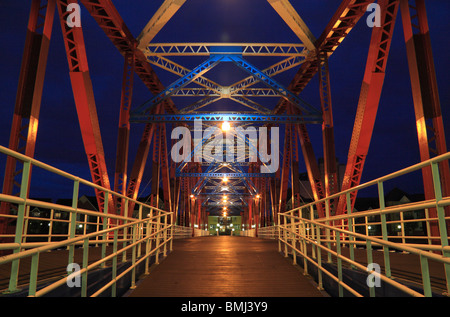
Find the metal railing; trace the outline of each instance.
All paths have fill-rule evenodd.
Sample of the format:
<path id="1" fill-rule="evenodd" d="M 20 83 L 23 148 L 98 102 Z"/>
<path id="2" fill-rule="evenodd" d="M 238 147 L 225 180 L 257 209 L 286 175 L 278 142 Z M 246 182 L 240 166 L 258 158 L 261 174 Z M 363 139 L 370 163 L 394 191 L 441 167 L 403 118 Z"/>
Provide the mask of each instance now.
<path id="1" fill-rule="evenodd" d="M 267 239 L 279 239 L 278 226 L 267 226 L 269 227 L 264 227 L 258 228 L 258 232 L 257 236 L 260 238 Z"/>
<path id="2" fill-rule="evenodd" d="M 14 240 L 10 242 L 0 243 L 0 251 L 13 253 L 0 258 L 0 266 L 10 266 L 10 275 L 7 293 L 13 293 L 20 290 L 18 283 L 20 260 L 31 258 L 28 289 L 28 296 L 42 296 L 64 284 L 70 279 L 80 279 L 81 296 L 87 296 L 87 274 L 95 269 L 109 267 L 113 270 L 110 282 L 88 296 L 98 296 L 107 290 L 111 290 L 111 295 L 115 297 L 117 282 L 127 274 L 131 273 L 131 287 L 135 287 L 137 266 L 145 263 L 145 272 L 148 273 L 150 256 L 155 256 L 154 263 L 159 263 L 160 254 L 166 256 L 167 252 L 172 250 L 173 236 L 173 213 L 159 209 L 122 195 L 23 155 L 0 146 L 0 152 L 23 163 L 20 196 L 0 194 L 0 200 L 3 209 L 0 215 L 0 221 L 14 221 L 15 234 L 2 234 L 0 238 Z M 73 182 L 72 202 L 70 206 L 41 201 L 28 198 L 32 169 L 40 168 L 69 180 Z M 38 290 L 39 260 L 42 254 L 47 251 L 68 250 L 67 265 L 64 269 L 75 263 L 75 251 L 80 245 L 83 249 L 80 270 L 57 280 L 42 289 Z M 102 212 L 78 208 L 80 185 L 86 186 L 99 192 L 104 196 L 104 204 Z M 128 215 L 128 207 L 133 208 L 135 218 L 117 215 L 121 208 L 109 205 L 110 200 L 116 202 L 121 199 L 124 210 L 124 215 Z M 49 230 L 45 232 L 33 233 L 31 229 L 32 222 L 38 222 Z M 90 260 L 89 255 L 92 245 L 100 249 L 100 259 Z M 131 263 L 126 270 L 117 275 L 117 265 L 126 262 Z M 36 209 L 47 211 L 47 217 L 33 214 Z"/>
<path id="3" fill-rule="evenodd" d="M 208 230 L 202 230 L 197 228 L 187 227 L 176 225 L 175 224 L 173 234 L 174 239 L 182 239 L 194 237 L 208 236 L 210 235 Z"/>
<path id="4" fill-rule="evenodd" d="M 364 272 L 370 276 L 384 282 L 405 293 L 414 296 L 432 296 L 433 288 L 430 279 L 430 260 L 442 264 L 445 274 L 444 281 L 446 290 L 441 290 L 444 295 L 450 295 L 450 250 L 447 229 L 450 218 L 446 210 L 450 204 L 450 197 L 442 197 L 439 169 L 440 162 L 449 161 L 450 152 L 440 156 L 325 198 L 302 206 L 278 215 L 279 241 L 279 251 L 286 255 L 292 254 L 295 262 L 298 254 L 302 259 L 307 274 L 308 264 L 317 267 L 318 286 L 322 288 L 323 274 L 327 275 L 338 284 L 339 295 L 343 296 L 345 290 L 356 296 L 362 296 L 343 281 L 343 268 L 348 267 Z M 383 184 L 387 181 L 405 174 L 420 170 L 424 168 L 431 168 L 435 195 L 435 199 L 386 207 Z M 399 282 L 399 278 L 393 275 L 391 268 L 391 250 L 416 255 L 420 261 L 421 285 L 423 294 Z M 379 208 L 360 212 L 351 212 L 350 193 L 366 188 L 370 186 L 377 186 L 378 190 Z M 356 247 L 366 249 L 367 264 L 373 263 L 374 248 L 382 250 L 384 272 L 380 273 L 354 260 Z M 330 203 L 338 200 L 341 196 L 345 197 L 347 204 L 346 214 L 330 216 Z M 414 222 L 424 224 L 424 235 L 409 235 L 404 231 L 405 226 Z M 315 212 L 318 206 L 325 206 L 326 217 L 318 219 Z M 406 219 L 405 214 L 412 212 L 423 213 L 424 217 L 413 219 Z M 336 264 L 336 275 L 324 267 L 323 262 Z M 389 226 L 399 229 L 397 235 L 389 234 Z M 375 234 L 370 228 L 379 225 L 380 232 Z M 369 287 L 370 296 L 375 296 L 375 287 Z M 430 232 L 433 225 L 435 230 Z M 345 256 L 342 252 L 346 248 Z"/>

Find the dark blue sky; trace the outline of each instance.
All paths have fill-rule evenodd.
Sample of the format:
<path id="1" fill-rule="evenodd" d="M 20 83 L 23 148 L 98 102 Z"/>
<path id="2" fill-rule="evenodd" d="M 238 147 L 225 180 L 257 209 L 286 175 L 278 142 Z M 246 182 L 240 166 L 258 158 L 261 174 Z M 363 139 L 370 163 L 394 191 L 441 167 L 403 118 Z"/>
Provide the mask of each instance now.
<path id="1" fill-rule="evenodd" d="M 189 0 L 158 35 L 153 42 L 239 42 L 286 43 L 299 42 L 297 38 L 265 0 Z M 363 174 L 363 182 L 419 162 L 419 155 L 408 69 L 400 14 L 397 20 L 384 87 L 369 154 Z M 86 179 L 91 179 L 84 151 L 69 78 L 67 62 L 59 23 L 55 18 L 43 96 L 35 158 Z M 84 8 L 81 16 L 90 68 L 111 184 L 113 184 L 123 58 Z M 337 157 L 342 164 L 346 161 L 371 33 L 365 22 L 367 13 L 330 59 L 331 80 Z M 0 34 L 2 46 L 0 53 L 1 73 L 0 144 L 7 147 L 31 0 L 0 0 Z M 426 1 L 430 29 L 447 140 L 450 140 L 449 79 L 448 36 L 450 0 Z M 318 38 L 338 7 L 340 0 L 291 1 L 314 35 Z M 133 0 L 113 0 L 115 5 L 133 35 L 137 37 L 147 22 L 163 1 Z M 43 195 L 54 195 L 58 187 L 58 196 L 71 197 L 71 190 L 69 184 L 36 171 L 33 179 L 32 196 L 34 192 Z M 223 85 L 234 83 L 235 77 L 243 78 L 240 72 L 223 66 L 205 75 Z M 319 109 L 318 80 L 316 76 L 300 96 Z M 135 108 L 152 96 L 136 76 L 133 104 Z M 130 169 L 141 135 L 142 125 L 132 125 L 130 145 Z M 317 157 L 322 157 L 321 126 L 313 126 L 309 129 Z M 420 178 L 406 180 L 400 185 L 405 191 L 416 192 L 421 190 Z M 155 67 L 164 85 L 168 85 L 176 78 Z M 295 74 L 295 70 L 275 78 L 281 83 L 287 86 Z M 145 187 L 151 176 L 147 168 L 141 188 Z M 194 67 L 198 60 L 182 62 L 185 67 Z M 262 60 L 260 66 L 255 59 L 257 66 L 263 68 L 272 64 Z M 0 171 L 2 177 L 4 169 L 2 157 Z M 272 99 L 272 108 L 279 99 Z M 227 107 L 226 102 L 216 107 Z"/>

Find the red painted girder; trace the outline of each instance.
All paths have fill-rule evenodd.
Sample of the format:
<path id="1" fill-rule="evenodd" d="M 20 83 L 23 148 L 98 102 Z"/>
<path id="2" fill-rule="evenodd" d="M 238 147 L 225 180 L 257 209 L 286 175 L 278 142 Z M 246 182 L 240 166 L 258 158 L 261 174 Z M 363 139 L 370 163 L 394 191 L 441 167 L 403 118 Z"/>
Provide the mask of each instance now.
<path id="1" fill-rule="evenodd" d="M 56 4 L 54 0 L 33 0 L 31 6 L 20 73 L 15 105 L 10 135 L 9 144 L 10 149 L 32 158 L 34 157 L 40 110 L 45 74 L 52 31 Z M 21 187 L 15 180 L 16 177 L 21 174 L 21 170 L 17 170 L 17 163 L 15 159 L 7 156 L 2 193 L 6 195 L 15 195 L 14 185 Z M 12 207 L 9 203 L 1 202 L 0 213 L 8 213 Z M 6 233 L 7 222 L 4 218 L 0 218 L 0 233 Z"/>
<path id="2" fill-rule="evenodd" d="M 92 178 L 93 183 L 110 190 L 110 184 L 107 172 L 105 157 L 96 108 L 92 84 L 90 77 L 82 27 L 70 27 L 67 23 L 67 18 L 70 12 L 67 12 L 67 5 L 71 3 L 77 3 L 77 0 L 58 0 L 57 4 L 70 73 L 70 78 L 82 136 Z M 96 189 L 96 195 L 99 207 L 99 211 L 103 211 L 104 205 L 104 193 Z M 108 200 L 109 206 L 108 213 L 115 213 L 112 196 Z"/>
<path id="3" fill-rule="evenodd" d="M 319 38 L 315 41 L 316 52 L 311 52 L 304 63 L 300 67 L 293 80 L 287 88 L 292 92 L 298 94 L 302 91 L 319 70 L 319 63 L 317 59 L 317 56 L 322 53 L 327 53 L 329 57 L 342 42 L 359 20 L 366 12 L 367 6 L 375 1 L 344 0 L 342 2 L 323 32 Z M 281 99 L 274 111 L 275 114 L 283 114 L 286 110 L 287 102 Z"/>
<path id="4" fill-rule="evenodd" d="M 162 123 L 164 124 L 160 124 L 160 150 L 161 170 L 164 198 L 165 211 L 172 211 L 172 197 L 170 183 L 170 177 L 168 157 L 167 143 L 166 128 L 166 124 Z"/>
<path id="5" fill-rule="evenodd" d="M 290 124 L 285 124 L 285 134 L 283 154 L 283 159 L 281 168 L 280 193 L 278 207 L 278 213 L 282 213 L 286 211 L 285 209 L 286 205 L 288 184 L 289 182 L 291 158 L 291 150 L 292 128 Z"/>
<path id="6" fill-rule="evenodd" d="M 322 54 L 320 58 L 321 62 L 319 73 L 319 79 L 320 95 L 323 118 L 322 129 L 324 164 L 324 184 L 326 197 L 336 193 L 339 191 L 339 186 L 337 176 L 337 165 L 335 151 L 334 128 L 333 120 L 332 103 L 329 71 L 327 54 Z M 337 205 L 333 200 L 330 204 L 330 209 L 332 213 Z"/>
<path id="7" fill-rule="evenodd" d="M 348 159 L 341 190 L 343 191 L 356 186 L 360 184 L 362 174 L 364 165 L 369 148 L 384 81 L 387 62 L 394 28 L 399 4 L 399 0 L 384 0 L 379 2 L 381 10 L 381 26 L 373 28 L 364 77 L 360 94 L 352 136 L 349 149 Z M 346 208 L 346 200 L 345 196 L 341 196 L 339 200 L 338 206 L 336 214 L 341 214 L 345 212 Z M 351 192 L 351 207 L 353 210 L 357 192 Z"/>
<path id="8" fill-rule="evenodd" d="M 438 90 L 434 63 L 432 53 L 425 3 L 423 0 L 417 0 L 409 2 L 401 0 L 400 4 L 409 69 L 418 138 L 420 157 L 421 161 L 427 160 L 437 155 L 447 153 L 447 148 Z M 442 194 L 444 197 L 450 194 L 450 174 L 448 161 L 444 161 L 439 164 Z M 434 199 L 435 197 L 431 168 L 427 167 L 422 170 L 425 200 Z M 430 222 L 432 235 L 436 236 L 439 235 L 439 229 L 436 222 Z M 434 218 L 438 215 L 433 207 L 430 211 L 430 217 Z M 446 208 L 446 215 L 450 216 L 450 208 Z M 447 222 L 447 232 L 450 228 L 450 224 Z"/>
<path id="9" fill-rule="evenodd" d="M 135 54 L 135 72 L 152 93 L 156 94 L 164 90 L 164 87 L 148 62 L 146 57 L 142 51 L 137 48 L 138 42 L 133 36 L 115 7 L 111 0 L 81 0 L 81 2 L 103 30 L 122 55 L 131 54 Z M 178 111 L 170 98 L 165 104 L 165 111 L 171 114 L 179 112 Z"/>
<path id="10" fill-rule="evenodd" d="M 126 195 L 127 176 L 128 156 L 129 143 L 130 125 L 129 119 L 132 100 L 134 76 L 134 55 L 126 55 L 125 59 L 122 86 L 120 111 L 119 118 L 118 136 L 116 156 L 116 163 L 114 183 L 114 191 L 123 194 L 121 195 Z M 124 216 L 124 207 L 122 199 L 117 199 L 116 205 L 120 208 L 120 214 Z"/>

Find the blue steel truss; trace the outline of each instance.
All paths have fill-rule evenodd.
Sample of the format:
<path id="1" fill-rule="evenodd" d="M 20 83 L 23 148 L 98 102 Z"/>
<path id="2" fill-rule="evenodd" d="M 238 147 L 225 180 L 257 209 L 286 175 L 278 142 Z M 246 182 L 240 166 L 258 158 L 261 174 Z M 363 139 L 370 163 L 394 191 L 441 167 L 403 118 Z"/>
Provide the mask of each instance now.
<path id="1" fill-rule="evenodd" d="M 220 62 L 231 62 L 250 74 L 257 80 L 263 83 L 276 94 L 293 104 L 300 109 L 304 120 L 292 122 L 295 123 L 322 123 L 322 115 L 321 110 L 316 109 L 294 94 L 267 74 L 246 61 L 239 52 L 240 48 L 232 47 L 211 47 L 210 58 L 177 80 L 161 92 L 131 112 L 130 122 L 150 122 L 158 117 L 146 118 L 145 114 L 149 114 L 151 109 L 183 88 L 194 81 L 213 68 Z M 210 96 L 184 109 L 183 112 L 190 112 L 223 98 L 223 94 L 222 96 L 213 98 Z M 229 95 L 227 98 L 233 97 L 234 101 L 239 102 L 256 110 L 261 112 L 266 113 L 267 109 L 245 98 Z M 176 121 L 176 119 L 187 120 L 182 117 L 169 118 L 163 117 L 164 122 Z M 229 53 L 236 51 L 235 53 Z"/>
<path id="2" fill-rule="evenodd" d="M 212 55 L 209 59 L 201 64 L 181 78 L 177 80 L 165 89 L 148 101 L 143 104 L 137 109 L 133 110 L 132 114 L 143 114 L 147 113 L 154 107 L 169 97 L 173 94 L 178 90 L 184 87 L 189 84 L 197 78 L 201 76 L 208 71 L 215 67 L 219 62 L 225 58 L 225 56 L 219 55 Z"/>
<path id="3" fill-rule="evenodd" d="M 226 176 L 226 177 L 230 179 L 237 178 L 248 178 L 252 177 L 259 178 L 264 177 L 262 178 L 269 177 L 275 177 L 275 173 L 176 173 L 176 177 L 201 177 L 222 178 Z"/>
<path id="4" fill-rule="evenodd" d="M 227 59 L 230 59 L 239 67 L 262 82 L 267 86 L 272 89 L 282 97 L 293 104 L 297 107 L 303 112 L 321 117 L 322 117 L 321 111 L 313 107 L 297 96 L 266 74 L 248 62 L 240 56 L 236 55 L 229 55 Z"/>
<path id="5" fill-rule="evenodd" d="M 307 116 L 299 115 L 282 115 L 260 114 L 195 114 L 141 114 L 140 115 L 134 114 L 130 116 L 130 122 L 137 123 L 147 123 L 151 122 L 166 123 L 172 122 L 176 123 L 201 121 L 210 122 L 221 122 L 225 121 L 232 122 L 268 123 L 299 123 L 322 124 L 322 116 L 314 115 Z"/>

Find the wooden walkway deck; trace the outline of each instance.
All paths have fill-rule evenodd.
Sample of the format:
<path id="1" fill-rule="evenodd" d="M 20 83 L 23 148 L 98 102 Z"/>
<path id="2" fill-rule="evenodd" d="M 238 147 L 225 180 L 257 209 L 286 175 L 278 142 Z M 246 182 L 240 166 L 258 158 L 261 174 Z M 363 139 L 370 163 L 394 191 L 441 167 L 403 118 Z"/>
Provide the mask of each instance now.
<path id="1" fill-rule="evenodd" d="M 127 296 L 132 297 L 322 297 L 326 295 L 318 290 L 310 279 L 302 274 L 298 266 L 294 266 L 291 260 L 283 257 L 278 251 L 278 242 L 271 240 L 267 240 L 244 237 L 222 236 L 193 238 L 174 241 L 173 252 L 151 271 L 150 275 L 138 283 L 136 289 L 130 292 Z"/>
<path id="2" fill-rule="evenodd" d="M 300 266 L 292 265 L 292 259 L 283 257 L 278 251 L 278 241 L 242 237 L 220 236 L 203 237 L 175 240 L 173 251 L 158 265 L 152 266 L 150 275 L 138 281 L 136 289 L 127 292 L 126 296 L 133 297 L 273 297 L 313 297 L 328 296 L 323 292 L 318 291 L 311 277 L 303 275 L 301 267 L 302 263 L 298 258 Z M 415 255 L 395 252 L 390 254 L 392 275 L 399 281 L 414 281 L 420 287 L 422 281 L 419 258 Z M 41 253 L 39 263 L 39 283 L 48 282 L 66 276 L 68 250 Z M 429 264 L 431 284 L 436 294 L 441 294 L 446 291 L 445 272 L 442 264 L 430 260 Z M 26 288 L 29 281 L 30 258 L 26 258 L 21 261 L 18 281 L 21 288 Z M 10 272 L 10 265 L 1 265 L 0 270 L 0 296 L 8 287 Z M 367 256 L 366 249 L 355 249 L 355 260 L 365 266 Z M 89 263 L 96 261 L 101 257 L 101 248 L 91 247 L 89 251 Z M 383 266 L 383 251 L 373 251 L 373 261 Z M 75 263 L 82 263 L 82 249 L 75 249 Z M 348 248 L 343 248 L 342 253 L 348 257 Z M 106 253 L 110 254 L 113 248 L 109 246 Z M 326 262 L 326 256 L 323 252 L 323 261 Z M 127 260 L 132 257 L 128 253 Z M 311 250 L 307 253 L 311 256 Z"/>

